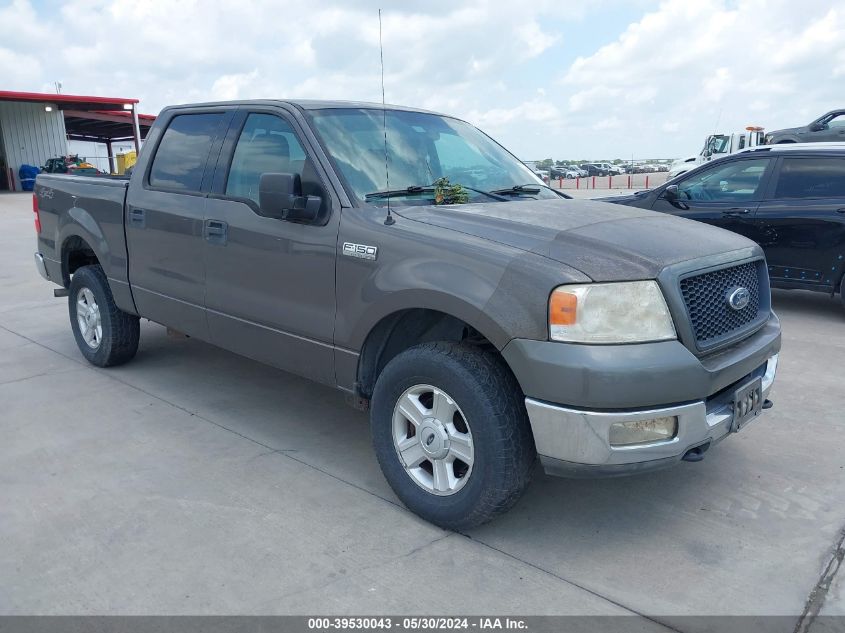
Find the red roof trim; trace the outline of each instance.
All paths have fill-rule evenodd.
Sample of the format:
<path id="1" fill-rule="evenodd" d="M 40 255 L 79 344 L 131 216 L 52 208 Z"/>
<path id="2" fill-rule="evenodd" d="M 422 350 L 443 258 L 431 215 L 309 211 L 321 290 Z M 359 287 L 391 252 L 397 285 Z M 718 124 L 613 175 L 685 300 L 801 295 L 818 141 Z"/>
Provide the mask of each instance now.
<path id="1" fill-rule="evenodd" d="M 124 104 L 137 104 L 140 100 L 126 98 L 74 95 L 9 91 L 0 91 L 0 101 L 6 100 L 11 101 L 46 102 L 55 103 L 91 103 L 121 105 Z"/>

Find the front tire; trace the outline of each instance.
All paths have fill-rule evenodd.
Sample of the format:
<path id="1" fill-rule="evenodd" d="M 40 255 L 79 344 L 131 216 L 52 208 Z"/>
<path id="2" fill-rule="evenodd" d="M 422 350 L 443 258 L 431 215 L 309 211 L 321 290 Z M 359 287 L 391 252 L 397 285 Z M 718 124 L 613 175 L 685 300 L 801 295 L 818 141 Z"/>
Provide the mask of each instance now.
<path id="1" fill-rule="evenodd" d="M 104 367 L 118 365 L 129 361 L 136 355 L 140 334 L 139 317 L 121 311 L 115 304 L 105 273 L 99 265 L 90 265 L 78 268 L 73 275 L 69 289 L 69 314 L 72 328 L 79 350 L 88 361 L 97 366 Z"/>
<path id="2" fill-rule="evenodd" d="M 403 352 L 390 361 L 377 380 L 371 403 L 371 426 L 374 448 L 383 473 L 394 491 L 408 508 L 423 518 L 446 529 L 463 530 L 482 524 L 505 512 L 515 504 L 530 482 L 536 458 L 536 452 L 521 390 L 516 380 L 501 358 L 490 352 L 463 344 L 437 342 L 418 345 Z"/>

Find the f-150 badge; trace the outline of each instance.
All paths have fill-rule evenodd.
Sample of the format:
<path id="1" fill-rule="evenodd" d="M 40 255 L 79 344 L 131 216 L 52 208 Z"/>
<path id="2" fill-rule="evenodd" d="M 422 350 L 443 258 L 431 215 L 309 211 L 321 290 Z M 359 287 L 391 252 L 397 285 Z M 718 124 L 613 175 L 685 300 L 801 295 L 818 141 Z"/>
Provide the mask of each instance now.
<path id="1" fill-rule="evenodd" d="M 378 248 L 375 246 L 345 242 L 343 245 L 343 254 L 347 256 L 370 260 L 376 260 Z"/>

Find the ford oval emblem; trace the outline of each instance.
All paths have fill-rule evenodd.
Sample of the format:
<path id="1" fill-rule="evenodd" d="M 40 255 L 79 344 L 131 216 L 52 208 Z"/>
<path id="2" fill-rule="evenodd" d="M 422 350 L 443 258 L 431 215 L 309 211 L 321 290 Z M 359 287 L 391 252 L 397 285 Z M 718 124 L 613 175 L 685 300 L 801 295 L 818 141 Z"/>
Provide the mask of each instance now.
<path id="1" fill-rule="evenodd" d="M 739 287 L 732 290 L 729 294 L 727 298 L 728 305 L 734 310 L 739 311 L 745 308 L 749 305 L 751 298 L 750 291 L 744 287 Z"/>

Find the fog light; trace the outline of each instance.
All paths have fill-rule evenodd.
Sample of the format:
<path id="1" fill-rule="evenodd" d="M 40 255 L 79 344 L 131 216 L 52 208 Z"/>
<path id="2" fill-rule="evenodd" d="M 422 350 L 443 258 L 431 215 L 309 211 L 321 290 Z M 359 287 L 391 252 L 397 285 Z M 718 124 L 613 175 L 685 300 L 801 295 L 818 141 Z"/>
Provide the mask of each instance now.
<path id="1" fill-rule="evenodd" d="M 677 416 L 672 416 L 628 422 L 616 422 L 610 426 L 609 439 L 611 446 L 626 446 L 656 442 L 674 438 L 677 432 Z"/>

